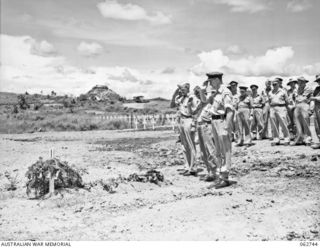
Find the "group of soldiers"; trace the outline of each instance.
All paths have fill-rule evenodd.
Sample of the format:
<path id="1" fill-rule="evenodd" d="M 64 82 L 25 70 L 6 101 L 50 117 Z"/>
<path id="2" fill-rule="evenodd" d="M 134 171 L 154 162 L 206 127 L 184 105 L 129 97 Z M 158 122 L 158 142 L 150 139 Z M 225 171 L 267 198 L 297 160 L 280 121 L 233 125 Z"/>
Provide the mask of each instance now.
<path id="1" fill-rule="evenodd" d="M 310 87 L 307 80 L 303 77 L 291 79 L 287 83 L 288 89 L 283 88 L 283 78 L 276 78 L 272 80 L 267 80 L 261 94 L 258 93 L 259 86 L 254 84 L 249 87 L 239 85 L 237 81 L 232 81 L 227 85 L 223 83 L 223 72 L 212 72 L 206 74 L 208 78 L 201 87 L 197 86 L 190 93 L 190 84 L 186 83 L 178 86 L 172 97 L 171 108 L 177 108 L 179 139 L 183 147 L 186 162 L 182 174 L 186 176 L 197 176 L 197 169 L 195 165 L 196 155 L 196 136 L 200 149 L 201 157 L 207 169 L 207 175 L 202 179 L 213 183 L 208 187 L 219 189 L 230 185 L 229 172 L 231 165 L 231 154 L 232 142 L 235 142 L 236 146 L 253 146 L 252 140 L 271 139 L 271 145 L 307 145 L 315 149 L 320 149 L 320 74 L 315 77 L 316 87 Z M 314 120 L 314 126 L 310 125 L 311 115 Z M 269 134 L 269 127 L 271 127 L 271 134 Z"/>

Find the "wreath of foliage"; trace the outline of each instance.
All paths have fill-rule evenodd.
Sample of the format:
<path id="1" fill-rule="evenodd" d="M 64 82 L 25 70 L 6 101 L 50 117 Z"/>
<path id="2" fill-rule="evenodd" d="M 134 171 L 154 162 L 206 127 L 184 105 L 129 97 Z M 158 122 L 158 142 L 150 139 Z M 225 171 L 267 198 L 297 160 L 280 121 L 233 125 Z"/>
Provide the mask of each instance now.
<path id="1" fill-rule="evenodd" d="M 60 160 L 55 158 L 51 159 L 45 161 L 40 157 L 38 161 L 30 166 L 26 174 L 28 181 L 26 185 L 27 189 L 26 192 L 29 198 L 33 198 L 37 199 L 49 193 L 49 185 L 50 177 L 55 177 L 54 183 L 55 189 L 68 188 L 73 188 L 77 187 L 80 188 L 84 187 L 82 179 L 78 171 L 69 166 L 67 162 L 60 161 Z"/>

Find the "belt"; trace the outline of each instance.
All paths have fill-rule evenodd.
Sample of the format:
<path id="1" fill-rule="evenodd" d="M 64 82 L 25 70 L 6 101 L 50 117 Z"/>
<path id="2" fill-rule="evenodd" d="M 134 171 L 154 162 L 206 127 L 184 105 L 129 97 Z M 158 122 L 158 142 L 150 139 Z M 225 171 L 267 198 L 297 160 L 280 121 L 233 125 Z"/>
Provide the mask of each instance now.
<path id="1" fill-rule="evenodd" d="M 253 109 L 262 109 L 262 107 L 253 107 Z"/>
<path id="2" fill-rule="evenodd" d="M 225 117 L 225 115 L 212 115 L 212 120 L 217 120 L 226 118 Z"/>
<path id="3" fill-rule="evenodd" d="M 287 105 L 285 104 L 272 104 L 269 106 L 274 107 L 284 107 Z"/>

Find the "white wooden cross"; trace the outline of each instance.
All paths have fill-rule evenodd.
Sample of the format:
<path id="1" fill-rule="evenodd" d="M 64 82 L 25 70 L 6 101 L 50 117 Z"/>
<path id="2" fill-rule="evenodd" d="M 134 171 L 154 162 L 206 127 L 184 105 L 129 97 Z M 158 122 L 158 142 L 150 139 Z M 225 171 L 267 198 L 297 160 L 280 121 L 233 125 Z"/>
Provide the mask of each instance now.
<path id="1" fill-rule="evenodd" d="M 155 130 L 155 125 L 156 121 L 154 116 L 151 120 L 152 125 L 152 129 Z"/>
<path id="2" fill-rule="evenodd" d="M 172 130 L 174 130 L 175 126 L 175 120 L 174 116 L 171 115 L 171 120 Z"/>
<path id="3" fill-rule="evenodd" d="M 135 129 L 138 130 L 138 119 L 136 115 L 134 122 L 135 122 Z"/>
<path id="4" fill-rule="evenodd" d="M 143 119 L 143 128 L 145 131 L 146 127 L 147 121 L 147 118 L 144 114 Z"/>

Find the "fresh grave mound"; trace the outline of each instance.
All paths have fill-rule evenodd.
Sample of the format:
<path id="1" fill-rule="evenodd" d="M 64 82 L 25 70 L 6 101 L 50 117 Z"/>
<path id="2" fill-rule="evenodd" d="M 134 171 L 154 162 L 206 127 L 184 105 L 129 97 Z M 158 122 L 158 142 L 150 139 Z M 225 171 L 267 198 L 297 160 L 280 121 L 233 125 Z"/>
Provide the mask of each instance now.
<path id="1" fill-rule="evenodd" d="M 27 194 L 29 198 L 38 198 L 43 196 L 49 193 L 49 184 L 50 178 L 54 178 L 54 189 L 69 188 L 80 188 L 84 187 L 80 174 L 74 168 L 70 167 L 67 163 L 55 158 L 51 159 L 45 161 L 40 157 L 38 161 L 29 167 L 26 173 L 26 177 L 28 178 L 27 187 Z"/>

